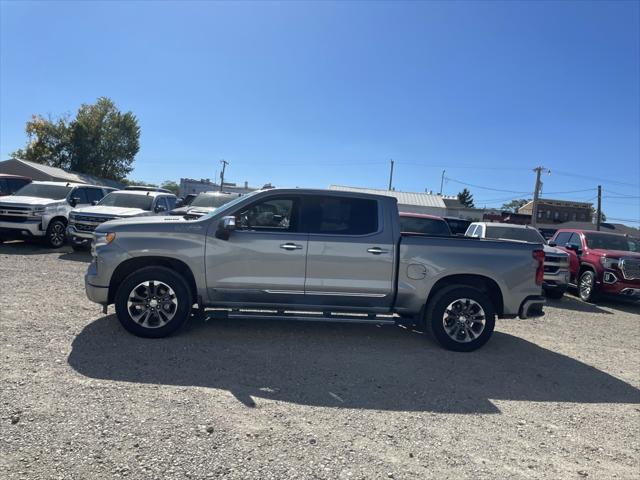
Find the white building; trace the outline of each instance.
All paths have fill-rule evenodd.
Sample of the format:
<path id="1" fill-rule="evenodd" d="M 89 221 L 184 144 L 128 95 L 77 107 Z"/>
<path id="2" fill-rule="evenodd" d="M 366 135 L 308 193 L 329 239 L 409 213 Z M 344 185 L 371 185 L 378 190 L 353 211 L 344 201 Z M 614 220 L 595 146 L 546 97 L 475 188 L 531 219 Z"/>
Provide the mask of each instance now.
<path id="1" fill-rule="evenodd" d="M 196 194 L 208 191 L 220 191 L 220 185 L 208 178 L 202 179 L 180 178 L 179 195 L 185 197 L 188 194 Z M 260 187 L 253 187 L 248 185 L 246 181 L 240 186 L 234 183 L 225 182 L 222 190 L 226 192 L 245 194 L 259 189 L 274 188 L 270 183 Z"/>

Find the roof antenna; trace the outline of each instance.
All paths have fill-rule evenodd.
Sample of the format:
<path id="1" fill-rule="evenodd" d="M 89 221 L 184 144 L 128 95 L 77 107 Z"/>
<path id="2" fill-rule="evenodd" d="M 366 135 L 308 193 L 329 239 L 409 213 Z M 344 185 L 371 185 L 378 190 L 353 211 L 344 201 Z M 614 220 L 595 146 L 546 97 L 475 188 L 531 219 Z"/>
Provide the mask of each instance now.
<path id="1" fill-rule="evenodd" d="M 149 196 L 150 195 L 150 191 L 147 191 L 146 195 Z"/>

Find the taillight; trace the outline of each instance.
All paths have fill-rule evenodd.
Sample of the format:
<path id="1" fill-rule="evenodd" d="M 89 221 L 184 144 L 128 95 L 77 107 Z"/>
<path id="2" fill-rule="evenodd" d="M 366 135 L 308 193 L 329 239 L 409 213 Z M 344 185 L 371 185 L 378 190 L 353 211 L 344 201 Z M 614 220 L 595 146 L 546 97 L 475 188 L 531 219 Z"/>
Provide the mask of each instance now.
<path id="1" fill-rule="evenodd" d="M 545 255 L 543 250 L 534 250 L 532 253 L 533 258 L 538 262 L 538 267 L 537 265 L 535 280 L 537 285 L 542 285 L 544 277 L 544 259 Z"/>

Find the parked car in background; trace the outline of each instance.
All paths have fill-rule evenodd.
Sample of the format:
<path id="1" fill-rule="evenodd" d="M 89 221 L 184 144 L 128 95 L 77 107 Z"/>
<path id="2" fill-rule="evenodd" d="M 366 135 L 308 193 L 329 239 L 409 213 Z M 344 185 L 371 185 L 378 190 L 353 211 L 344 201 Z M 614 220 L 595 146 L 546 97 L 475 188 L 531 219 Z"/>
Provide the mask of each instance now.
<path id="1" fill-rule="evenodd" d="M 70 244 L 74 250 L 79 250 L 89 246 L 93 238 L 93 233 L 96 227 L 104 222 L 119 218 L 130 218 L 162 214 L 166 215 L 175 205 L 177 199 L 175 195 L 163 192 L 127 189 L 111 192 L 94 205 L 75 209 L 70 213 L 67 231 L 67 236 Z"/>
<path id="2" fill-rule="evenodd" d="M 551 298 L 557 299 L 563 296 L 569 286 L 569 255 L 561 249 L 550 246 L 538 230 L 529 226 L 503 223 L 475 222 L 468 227 L 466 235 L 472 237 L 498 239 L 542 244 L 544 249 L 544 277 L 543 288 L 546 295 Z"/>
<path id="3" fill-rule="evenodd" d="M 596 301 L 601 294 L 619 295 L 629 297 L 640 298 L 640 254 L 632 250 L 636 247 L 627 235 L 575 229 L 559 229 L 549 244 L 558 246 L 569 254 L 571 282 L 577 287 L 580 298 L 585 301 L 590 302 Z"/>
<path id="4" fill-rule="evenodd" d="M 58 248 L 64 245 L 66 239 L 65 235 L 69 214 L 73 208 L 81 206 L 88 206 L 97 201 L 114 189 L 104 187 L 66 182 L 43 182 L 35 181 L 26 185 L 12 195 L 0 198 L 0 239 L 43 239 L 51 248 Z"/>
<path id="5" fill-rule="evenodd" d="M 452 233 L 455 235 L 463 236 L 465 233 L 468 227 L 471 223 L 471 221 L 459 218 L 449 217 L 443 217 L 448 224 Z"/>
<path id="6" fill-rule="evenodd" d="M 179 198 L 176 204 L 176 208 L 179 208 L 189 206 L 192 202 L 197 196 L 197 194 L 188 194 L 183 197 Z"/>
<path id="7" fill-rule="evenodd" d="M 124 190 L 135 190 L 139 191 L 160 192 L 172 194 L 173 194 L 173 192 L 167 189 L 161 188 L 160 187 L 141 185 L 142 186 L 134 185 L 130 185 L 125 187 L 124 186 Z"/>
<path id="8" fill-rule="evenodd" d="M 400 227 L 402 233 L 415 233 L 431 235 L 448 236 L 452 236 L 451 230 L 447 222 L 441 217 L 432 215 L 403 212 L 400 212 Z"/>
<path id="9" fill-rule="evenodd" d="M 393 324 L 399 321 L 421 324 L 444 348 L 467 352 L 483 346 L 492 335 L 496 316 L 503 318 L 542 316 L 543 253 L 540 246 L 522 242 L 502 242 L 455 237 L 401 235 L 396 199 L 384 196 L 335 191 L 296 189 L 271 189 L 246 194 L 196 220 L 174 217 L 151 217 L 110 221 L 97 227 L 92 261 L 84 280 L 89 299 L 104 306 L 114 303 L 119 320 L 130 333 L 145 337 L 164 337 L 174 332 L 188 320 L 192 306 L 232 308 L 227 317 L 281 318 Z"/>
<path id="10" fill-rule="evenodd" d="M 207 214 L 225 204 L 239 197 L 240 193 L 218 192 L 204 192 L 197 195 L 197 197 L 187 206 L 173 209 L 169 214 L 184 216 L 189 219 L 195 219 Z"/>
<path id="11" fill-rule="evenodd" d="M 33 180 L 31 178 L 22 176 L 6 174 L 0 174 L 0 197 L 10 195 L 14 193 L 24 186 L 31 182 Z"/>

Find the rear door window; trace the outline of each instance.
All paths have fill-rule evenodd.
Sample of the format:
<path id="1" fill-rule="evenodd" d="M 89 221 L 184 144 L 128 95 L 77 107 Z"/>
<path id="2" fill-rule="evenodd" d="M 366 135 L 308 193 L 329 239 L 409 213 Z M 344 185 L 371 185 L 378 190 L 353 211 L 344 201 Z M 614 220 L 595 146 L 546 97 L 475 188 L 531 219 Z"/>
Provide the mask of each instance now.
<path id="1" fill-rule="evenodd" d="M 347 197 L 331 196 L 310 196 L 304 198 L 303 219 L 303 225 L 304 231 L 315 234 L 338 235 L 361 235 L 372 234 L 378 231 L 378 202 L 374 200 Z"/>

